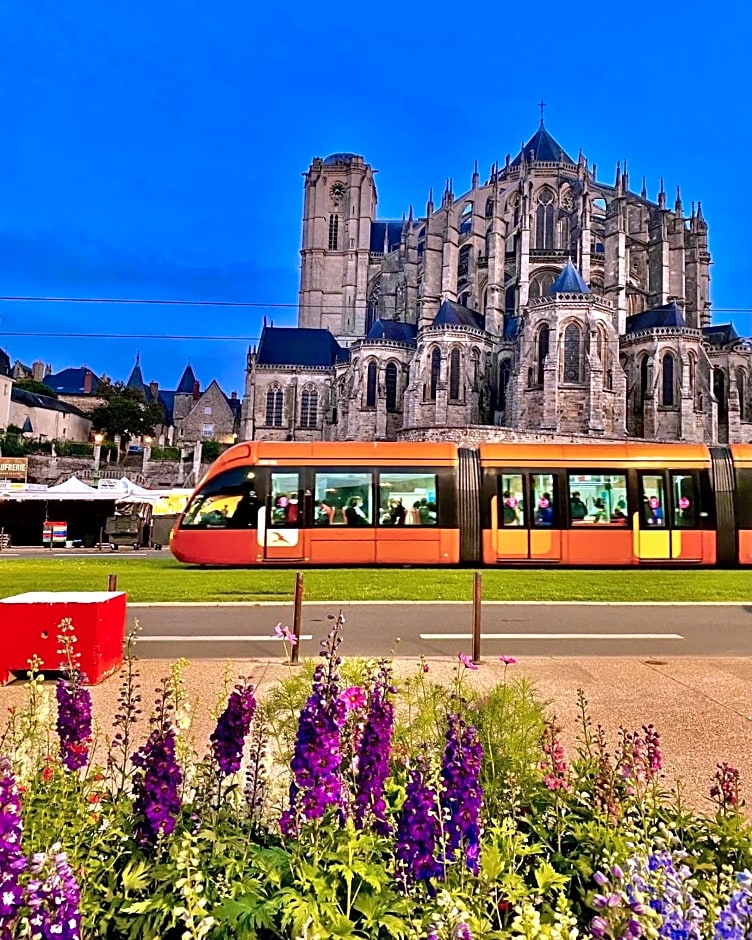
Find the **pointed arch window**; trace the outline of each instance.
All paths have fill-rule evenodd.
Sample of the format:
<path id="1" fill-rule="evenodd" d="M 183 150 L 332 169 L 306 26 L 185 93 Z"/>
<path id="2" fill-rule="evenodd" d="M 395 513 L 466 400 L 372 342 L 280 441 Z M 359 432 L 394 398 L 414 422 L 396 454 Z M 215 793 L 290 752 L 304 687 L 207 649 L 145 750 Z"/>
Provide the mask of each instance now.
<path id="1" fill-rule="evenodd" d="M 329 250 L 338 250 L 339 242 L 339 218 L 338 214 L 331 214 L 329 219 L 328 246 Z"/>
<path id="2" fill-rule="evenodd" d="M 514 316 L 516 307 L 516 287 L 513 284 L 505 289 L 505 316 Z"/>
<path id="3" fill-rule="evenodd" d="M 737 371 L 737 389 L 739 405 L 740 420 L 744 421 L 748 420 L 747 393 L 746 373 L 741 367 Z"/>
<path id="4" fill-rule="evenodd" d="M 536 212 L 536 249 L 554 249 L 554 195 L 550 190 L 545 189 L 539 194 Z"/>
<path id="5" fill-rule="evenodd" d="M 460 236 L 469 234 L 472 228 L 472 222 L 473 204 L 469 202 L 464 205 L 460 218 L 459 227 L 459 232 Z"/>
<path id="6" fill-rule="evenodd" d="M 471 349 L 470 358 L 471 366 L 470 375 L 473 390 L 477 390 L 480 376 L 480 351 L 476 346 Z"/>
<path id="7" fill-rule="evenodd" d="M 300 427 L 306 429 L 313 429 L 317 427 L 318 419 L 318 392 L 314 386 L 307 386 L 302 390 L 301 400 Z"/>
<path id="8" fill-rule="evenodd" d="M 640 361 L 640 402 L 643 403 L 647 397 L 648 391 L 649 372 L 648 365 L 648 356 L 644 355 Z"/>
<path id="9" fill-rule="evenodd" d="M 490 196 L 486 201 L 484 214 L 486 219 L 492 218 L 494 213 L 494 199 Z"/>
<path id="10" fill-rule="evenodd" d="M 439 348 L 434 348 L 431 354 L 430 367 L 430 400 L 436 400 L 441 366 L 441 354 Z"/>
<path id="11" fill-rule="evenodd" d="M 718 412 L 718 420 L 725 420 L 727 416 L 726 381 L 726 375 L 720 367 L 713 370 L 713 391 L 717 400 Z"/>
<path id="12" fill-rule="evenodd" d="M 393 361 L 387 364 L 385 372 L 385 384 L 386 406 L 387 412 L 392 413 L 397 410 L 397 393 L 398 371 L 397 366 Z"/>
<path id="13" fill-rule="evenodd" d="M 564 334 L 564 342 L 563 381 L 569 383 L 580 383 L 582 379 L 582 336 L 580 328 L 577 324 L 569 324 L 566 328 Z"/>
<path id="14" fill-rule="evenodd" d="M 507 358 L 500 363 L 499 370 L 499 410 L 506 411 L 507 405 L 507 399 L 508 387 L 511 376 L 511 359 Z"/>
<path id="15" fill-rule="evenodd" d="M 470 256 L 471 249 L 470 245 L 465 245 L 460 250 L 458 260 L 457 283 L 457 291 L 459 292 L 467 285 L 468 279 Z"/>
<path id="16" fill-rule="evenodd" d="M 531 281 L 529 291 L 529 296 L 530 300 L 534 300 L 541 299 L 547 296 L 555 280 L 554 274 L 550 272 L 542 272 L 535 275 Z"/>
<path id="17" fill-rule="evenodd" d="M 544 386 L 544 373 L 545 365 L 549 352 L 549 336 L 550 332 L 547 324 L 543 324 L 539 330 L 537 342 L 537 386 Z"/>
<path id="18" fill-rule="evenodd" d="M 458 401 L 460 398 L 460 376 L 461 358 L 459 349 L 455 348 L 451 351 L 450 357 L 449 372 L 449 399 L 452 401 Z"/>
<path id="19" fill-rule="evenodd" d="M 272 427 L 282 427 L 283 407 L 283 393 L 282 388 L 278 385 L 272 385 L 268 390 L 266 396 L 266 425 Z"/>
<path id="20" fill-rule="evenodd" d="M 371 408 L 376 408 L 377 390 L 377 365 L 375 361 L 371 360 L 368 365 L 367 370 L 366 397 L 366 407 Z"/>
<path id="21" fill-rule="evenodd" d="M 486 231 L 485 236 L 485 255 L 487 260 L 490 256 L 491 252 L 492 238 L 492 232 L 493 226 L 489 225 Z"/>
<path id="22" fill-rule="evenodd" d="M 676 372 L 675 365 L 675 359 L 672 353 L 667 353 L 663 356 L 662 363 L 662 394 L 661 399 L 663 407 L 674 407 L 675 403 L 675 376 Z"/>

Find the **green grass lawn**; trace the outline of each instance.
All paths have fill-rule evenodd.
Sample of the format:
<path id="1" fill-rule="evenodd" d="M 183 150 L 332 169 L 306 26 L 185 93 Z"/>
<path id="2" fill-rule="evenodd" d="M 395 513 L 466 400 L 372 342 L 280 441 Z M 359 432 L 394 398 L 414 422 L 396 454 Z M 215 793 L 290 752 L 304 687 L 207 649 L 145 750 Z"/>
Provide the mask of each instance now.
<path id="1" fill-rule="evenodd" d="M 0 597 L 31 591 L 106 590 L 108 573 L 118 574 L 118 589 L 125 590 L 132 602 L 229 601 L 291 601 L 295 575 L 291 570 L 203 569 L 184 567 L 168 556 L 158 558 L 112 557 L 0 559 Z M 495 570 L 483 571 L 483 595 L 486 600 L 611 601 L 728 601 L 747 602 L 752 600 L 752 572 L 743 570 Z M 471 600 L 473 572 L 469 570 L 399 569 L 322 569 L 305 571 L 305 597 L 309 600 Z"/>

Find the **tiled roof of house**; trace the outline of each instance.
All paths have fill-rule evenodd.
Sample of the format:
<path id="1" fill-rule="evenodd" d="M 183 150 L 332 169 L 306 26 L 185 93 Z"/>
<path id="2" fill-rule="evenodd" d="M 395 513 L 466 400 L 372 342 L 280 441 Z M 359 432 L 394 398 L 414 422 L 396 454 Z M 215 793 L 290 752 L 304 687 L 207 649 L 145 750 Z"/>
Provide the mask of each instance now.
<path id="1" fill-rule="evenodd" d="M 31 408 L 40 408 L 52 411 L 71 414 L 83 417 L 90 417 L 76 407 L 70 404 L 62 402 L 53 397 L 40 394 L 33 392 L 14 386 L 11 390 L 11 400 Z"/>

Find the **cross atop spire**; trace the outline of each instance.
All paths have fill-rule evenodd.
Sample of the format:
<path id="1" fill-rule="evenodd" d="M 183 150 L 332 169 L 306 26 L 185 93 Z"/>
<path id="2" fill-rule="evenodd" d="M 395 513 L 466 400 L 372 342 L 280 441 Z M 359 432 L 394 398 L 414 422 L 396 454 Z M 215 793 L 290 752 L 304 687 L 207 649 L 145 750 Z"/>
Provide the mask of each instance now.
<path id="1" fill-rule="evenodd" d="M 538 106 L 539 106 L 541 114 L 541 125 L 543 125 L 544 121 L 544 112 L 546 105 L 545 101 L 542 98 Z"/>

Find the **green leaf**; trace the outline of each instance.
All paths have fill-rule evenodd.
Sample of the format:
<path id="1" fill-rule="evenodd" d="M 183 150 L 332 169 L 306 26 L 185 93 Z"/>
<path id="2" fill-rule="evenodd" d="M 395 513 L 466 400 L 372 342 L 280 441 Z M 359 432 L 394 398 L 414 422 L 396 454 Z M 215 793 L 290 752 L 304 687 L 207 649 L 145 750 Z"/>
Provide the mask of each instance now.
<path id="1" fill-rule="evenodd" d="M 125 892 L 142 890 L 147 887 L 151 879 L 146 874 L 148 867 L 147 863 L 143 861 L 130 862 L 123 871 L 122 876 L 122 884 Z"/>

